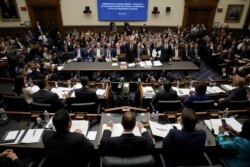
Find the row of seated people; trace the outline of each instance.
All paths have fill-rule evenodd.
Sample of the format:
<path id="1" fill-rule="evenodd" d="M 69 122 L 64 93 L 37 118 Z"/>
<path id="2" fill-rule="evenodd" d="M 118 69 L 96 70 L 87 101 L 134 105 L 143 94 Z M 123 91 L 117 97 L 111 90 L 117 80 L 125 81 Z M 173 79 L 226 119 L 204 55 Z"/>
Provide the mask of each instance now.
<path id="1" fill-rule="evenodd" d="M 151 105 L 154 111 L 164 112 L 165 111 L 177 111 L 184 107 L 188 107 L 193 109 L 196 111 L 203 111 L 215 109 L 223 110 L 227 108 L 232 109 L 244 109 L 250 107 L 250 103 L 248 95 L 248 89 L 245 84 L 245 79 L 237 75 L 232 79 L 232 83 L 235 88 L 228 92 L 228 95 L 224 98 L 219 98 L 217 101 L 211 100 L 210 96 L 206 93 L 207 89 L 207 85 L 204 83 L 198 83 L 195 87 L 195 91 L 190 91 L 189 96 L 184 97 L 183 103 L 179 98 L 177 94 L 177 91 L 172 89 L 172 84 L 169 80 L 164 81 L 164 86 L 163 84 L 164 89 L 159 91 L 153 96 Z"/>
<path id="2" fill-rule="evenodd" d="M 76 104 L 82 103 L 82 102 L 86 103 L 86 112 L 90 112 L 97 113 L 97 111 L 100 101 L 95 91 L 91 90 L 88 86 L 89 82 L 88 77 L 84 76 L 81 77 L 81 83 L 82 87 L 77 89 L 72 90 L 72 95 L 74 92 L 75 98 L 59 99 L 58 93 L 54 93 L 49 91 L 46 79 L 41 79 L 37 81 L 37 85 L 30 87 L 25 86 L 24 76 L 20 75 L 20 76 L 15 78 L 13 91 L 15 92 L 16 96 L 2 95 L 3 105 L 5 104 L 7 110 L 11 110 L 13 108 L 18 108 L 15 106 L 19 106 L 20 111 L 29 111 L 29 107 L 33 111 L 42 111 L 47 110 L 50 112 L 54 112 L 62 108 L 72 109 L 74 105 L 70 103 L 75 103 L 75 110 L 79 106 Z"/>
<path id="3" fill-rule="evenodd" d="M 121 136 L 115 137 L 111 137 L 112 133 L 113 124 L 112 120 L 107 122 L 107 126 L 104 130 L 100 142 L 100 155 L 96 155 L 93 144 L 82 134 L 78 128 L 75 132 L 70 132 L 71 125 L 71 119 L 67 110 L 63 109 L 56 112 L 52 119 L 53 124 L 56 130 L 45 130 L 42 136 L 42 141 L 44 146 L 45 158 L 41 161 L 40 166 L 47 167 L 59 166 L 64 167 L 72 166 L 76 167 L 80 166 L 83 167 L 88 166 L 95 161 L 95 157 L 101 156 L 102 158 L 100 166 L 111 167 L 115 166 L 120 167 L 127 166 L 125 167 L 135 166 L 140 167 L 144 166 L 151 167 L 165 165 L 169 167 L 184 166 L 201 166 L 211 163 L 204 160 L 205 143 L 207 138 L 206 133 L 203 129 L 197 130 L 195 126 L 198 120 L 196 113 L 191 109 L 185 108 L 187 109 L 182 110 L 181 117 L 178 119 L 183 129 L 171 129 L 167 135 L 163 139 L 163 153 L 160 155 L 153 150 L 154 143 L 149 133 L 142 123 L 137 123 L 135 112 L 127 111 L 122 114 L 121 123 L 123 127 L 123 132 Z M 245 167 L 249 166 L 250 131 L 250 120 L 248 120 L 243 124 L 241 132 L 237 132 L 230 125 L 226 129 L 222 126 L 219 127 L 219 134 L 216 138 L 217 143 L 220 147 L 221 151 L 226 151 L 219 158 L 223 157 L 225 164 L 230 167 L 240 166 Z M 7 150 L 0 155 L 0 161 L 1 166 L 5 165 L 6 161 L 1 161 L 3 159 L 12 158 L 12 163 L 16 163 L 17 157 L 11 158 L 12 150 Z M 141 132 L 141 136 L 135 136 L 132 132 L 136 125 Z M 231 139 L 227 139 L 224 134 L 225 129 L 234 135 Z M 234 152 L 233 156 L 227 157 L 227 153 L 231 153 Z M 23 164 L 17 164 L 17 167 L 21 167 Z"/>

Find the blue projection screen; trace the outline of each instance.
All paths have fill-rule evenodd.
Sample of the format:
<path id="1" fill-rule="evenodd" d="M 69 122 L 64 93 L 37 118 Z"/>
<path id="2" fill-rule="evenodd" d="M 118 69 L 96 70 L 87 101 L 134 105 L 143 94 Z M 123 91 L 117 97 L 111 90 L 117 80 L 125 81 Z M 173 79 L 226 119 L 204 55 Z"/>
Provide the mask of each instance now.
<path id="1" fill-rule="evenodd" d="M 98 0 L 98 19 L 101 21 L 116 21 L 120 20 L 125 21 L 146 21 L 147 19 L 148 4 L 148 0 Z"/>

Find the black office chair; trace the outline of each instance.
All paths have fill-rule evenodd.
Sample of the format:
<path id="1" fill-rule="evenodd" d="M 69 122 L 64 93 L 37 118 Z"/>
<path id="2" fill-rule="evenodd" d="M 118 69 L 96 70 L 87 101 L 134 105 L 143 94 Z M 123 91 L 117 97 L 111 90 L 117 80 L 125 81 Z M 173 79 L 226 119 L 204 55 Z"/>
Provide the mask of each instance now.
<path id="1" fill-rule="evenodd" d="M 248 100 L 232 100 L 230 101 L 229 102 L 228 106 L 229 110 L 230 110 L 245 109 L 250 107 L 250 101 Z"/>
<path id="2" fill-rule="evenodd" d="M 2 95 L 2 99 L 4 102 L 5 110 L 8 111 L 28 111 L 26 112 L 30 111 L 29 106 L 29 105 L 22 97 L 7 95 Z"/>
<path id="3" fill-rule="evenodd" d="M 225 164 L 223 163 L 222 163 L 214 165 L 208 156 L 204 151 L 200 157 L 201 159 L 202 157 L 202 160 L 198 162 L 201 164 L 197 165 L 197 161 L 190 164 L 190 162 L 188 162 L 188 165 L 177 165 L 177 167 L 227 167 L 223 165 Z M 165 154 L 160 154 L 160 157 L 161 163 L 163 167 L 167 167 L 168 165 L 167 166 L 167 161 L 164 155 Z M 182 160 L 181 159 L 177 160 L 179 161 L 178 163 L 182 162 Z M 198 157 L 197 158 L 198 160 Z"/>
<path id="4" fill-rule="evenodd" d="M 71 103 L 70 106 L 70 111 L 73 113 L 91 113 L 96 114 L 100 113 L 101 108 L 99 104 L 98 106 L 95 102 L 89 102 L 85 103 Z"/>
<path id="5" fill-rule="evenodd" d="M 214 109 L 214 100 L 204 100 L 202 101 L 193 101 L 193 102 L 190 106 L 190 108 L 194 110 L 196 112 L 201 112 L 210 110 Z"/>
<path id="6" fill-rule="evenodd" d="M 31 102 L 30 105 L 30 111 L 34 113 L 38 113 L 36 112 L 41 113 L 43 113 L 46 109 L 49 113 L 50 112 L 54 111 L 52 109 L 52 105 L 51 104 L 47 104 L 41 103 Z"/>
<path id="7" fill-rule="evenodd" d="M 101 167 L 154 167 L 155 161 L 153 156 L 151 155 L 143 155 L 141 156 L 129 157 L 125 157 L 107 156 L 101 157 L 100 166 Z"/>
<path id="8" fill-rule="evenodd" d="M 151 109 L 152 107 L 152 112 L 154 112 L 158 111 L 160 113 L 170 113 L 175 112 L 173 113 L 181 111 L 182 107 L 182 104 L 180 100 L 170 100 L 166 101 L 162 100 L 159 100 L 156 105 L 156 108 L 150 101 Z"/>

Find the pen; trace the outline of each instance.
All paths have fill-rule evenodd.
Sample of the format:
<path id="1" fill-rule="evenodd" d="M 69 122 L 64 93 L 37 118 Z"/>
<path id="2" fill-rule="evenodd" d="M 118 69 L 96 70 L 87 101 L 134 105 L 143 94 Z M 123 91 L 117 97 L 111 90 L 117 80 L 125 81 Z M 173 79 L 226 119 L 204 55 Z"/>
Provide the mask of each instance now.
<path id="1" fill-rule="evenodd" d="M 35 129 L 33 132 L 33 137 L 35 135 L 36 131 Z"/>

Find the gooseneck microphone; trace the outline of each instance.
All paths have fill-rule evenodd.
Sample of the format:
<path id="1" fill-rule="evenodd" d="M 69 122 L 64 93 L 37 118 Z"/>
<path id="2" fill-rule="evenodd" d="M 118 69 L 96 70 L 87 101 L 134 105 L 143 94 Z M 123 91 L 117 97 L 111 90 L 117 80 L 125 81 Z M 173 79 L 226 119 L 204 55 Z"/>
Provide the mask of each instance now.
<path id="1" fill-rule="evenodd" d="M 209 120 L 211 127 L 211 133 L 215 134 L 214 133 L 214 128 L 213 128 L 211 119 L 209 119 Z"/>

